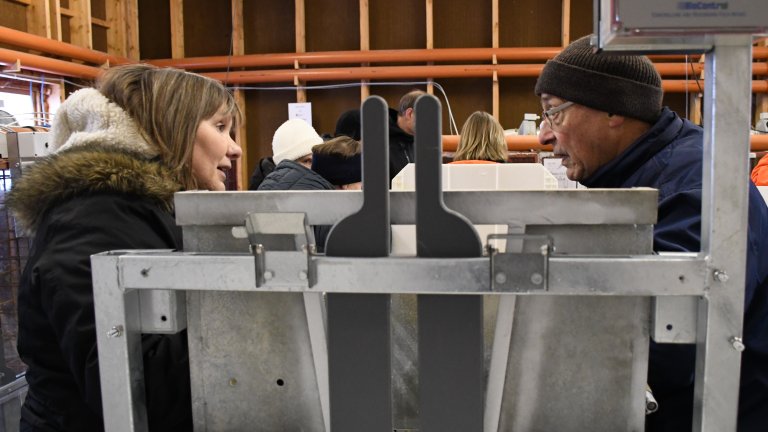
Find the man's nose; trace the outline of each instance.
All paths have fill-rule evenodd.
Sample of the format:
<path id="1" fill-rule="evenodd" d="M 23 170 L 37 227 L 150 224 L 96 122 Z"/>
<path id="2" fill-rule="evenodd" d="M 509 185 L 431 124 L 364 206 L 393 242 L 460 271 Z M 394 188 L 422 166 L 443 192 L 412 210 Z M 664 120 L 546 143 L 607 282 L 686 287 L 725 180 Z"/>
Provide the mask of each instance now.
<path id="1" fill-rule="evenodd" d="M 550 126 L 548 121 L 545 120 L 541 122 L 538 137 L 539 143 L 543 145 L 548 143 L 554 139 L 554 134 Z"/>

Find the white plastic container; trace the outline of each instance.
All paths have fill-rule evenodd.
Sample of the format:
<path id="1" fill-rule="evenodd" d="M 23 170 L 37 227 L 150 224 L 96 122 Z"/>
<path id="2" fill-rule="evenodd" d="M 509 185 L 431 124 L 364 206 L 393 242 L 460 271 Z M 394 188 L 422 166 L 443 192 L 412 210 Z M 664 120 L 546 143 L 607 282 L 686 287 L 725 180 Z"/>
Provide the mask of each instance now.
<path id="1" fill-rule="evenodd" d="M 558 181 L 543 165 L 536 163 L 508 163 L 506 164 L 446 164 L 442 166 L 442 187 L 444 191 L 493 190 L 547 190 L 558 189 Z M 415 225 L 392 225 L 392 256 L 416 256 L 416 238 Z M 409 191 L 415 190 L 415 164 L 410 163 L 392 181 L 392 190 Z M 504 225 L 474 225 L 484 245 L 489 234 L 504 234 L 508 232 L 508 227 Z M 498 240 L 492 244 L 500 250 L 504 250 L 506 242 Z"/>

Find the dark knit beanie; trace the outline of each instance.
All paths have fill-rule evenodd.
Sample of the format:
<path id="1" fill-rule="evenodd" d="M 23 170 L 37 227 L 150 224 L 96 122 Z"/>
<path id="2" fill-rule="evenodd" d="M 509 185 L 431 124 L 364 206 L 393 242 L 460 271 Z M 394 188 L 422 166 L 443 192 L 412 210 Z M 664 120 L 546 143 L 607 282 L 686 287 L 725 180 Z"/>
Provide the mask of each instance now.
<path id="1" fill-rule="evenodd" d="M 616 55 L 609 53 L 595 53 L 590 43 L 590 36 L 586 36 L 572 43 L 553 59 L 547 62 L 535 86 L 535 94 L 540 95 L 546 93 L 593 109 L 637 119 L 653 124 L 661 113 L 663 92 L 661 85 L 661 78 L 650 60 L 646 56 Z"/>
<path id="2" fill-rule="evenodd" d="M 335 154 L 331 154 L 313 153 L 312 165 L 312 169 L 334 185 L 339 186 L 360 182 L 362 178 L 361 161 L 361 154 L 359 153 L 351 157 L 345 157 Z"/>

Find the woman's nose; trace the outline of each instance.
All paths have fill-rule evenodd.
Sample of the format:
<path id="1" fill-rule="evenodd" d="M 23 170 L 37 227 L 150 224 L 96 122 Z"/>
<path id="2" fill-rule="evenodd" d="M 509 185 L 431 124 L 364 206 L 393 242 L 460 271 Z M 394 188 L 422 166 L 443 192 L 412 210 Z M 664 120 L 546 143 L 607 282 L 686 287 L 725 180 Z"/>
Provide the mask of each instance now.
<path id="1" fill-rule="evenodd" d="M 242 149 L 239 145 L 238 143 L 233 140 L 232 139 L 227 152 L 227 157 L 230 159 L 239 159 L 242 155 Z"/>

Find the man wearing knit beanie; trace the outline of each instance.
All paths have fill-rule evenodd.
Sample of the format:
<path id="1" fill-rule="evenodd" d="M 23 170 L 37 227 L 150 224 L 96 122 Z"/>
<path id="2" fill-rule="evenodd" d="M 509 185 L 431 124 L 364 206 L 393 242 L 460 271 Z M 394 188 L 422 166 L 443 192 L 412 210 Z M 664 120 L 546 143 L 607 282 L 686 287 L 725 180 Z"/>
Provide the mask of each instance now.
<path id="1" fill-rule="evenodd" d="M 589 35 L 572 43 L 553 59 L 547 62 L 534 88 L 544 110 L 539 137 L 540 144 L 554 145 L 554 153 L 561 157 L 569 178 L 592 188 L 652 187 L 659 190 L 658 218 L 654 230 L 654 251 L 699 251 L 701 231 L 703 130 L 662 105 L 661 78 L 647 57 L 598 53 L 591 47 Z M 768 212 L 757 189 L 750 183 L 747 263 L 743 340 L 746 348 L 742 355 L 738 427 L 739 432 L 765 431 L 768 424 L 768 301 Z M 650 348 L 648 382 L 659 404 L 658 411 L 646 417 L 646 431 L 692 431 L 695 345 L 651 343 Z"/>

